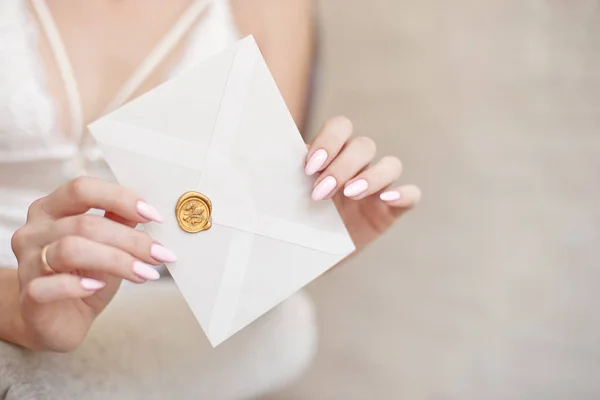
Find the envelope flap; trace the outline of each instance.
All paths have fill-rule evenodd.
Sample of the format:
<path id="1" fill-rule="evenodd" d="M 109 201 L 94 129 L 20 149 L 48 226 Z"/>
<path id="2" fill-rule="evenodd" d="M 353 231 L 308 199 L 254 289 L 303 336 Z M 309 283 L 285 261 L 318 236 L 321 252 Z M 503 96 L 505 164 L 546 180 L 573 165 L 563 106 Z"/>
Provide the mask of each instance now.
<path id="1" fill-rule="evenodd" d="M 354 250 L 352 241 L 332 201 L 312 202 L 310 195 L 314 180 L 303 174 L 306 147 L 253 39 L 248 37 L 228 50 L 197 66 L 91 125 L 90 130 L 105 151 L 105 158 L 120 183 L 134 189 L 166 218 L 162 224 L 146 223 L 145 228 L 150 236 L 175 252 L 180 259 L 168 266 L 173 277 L 213 345 L 220 343 L 337 263 Z M 175 208 L 178 198 L 186 191 L 194 189 L 208 196 L 213 202 L 212 229 L 191 235 L 179 227 Z"/>
<path id="2" fill-rule="evenodd" d="M 275 183 L 273 169 L 268 167 L 262 170 L 254 164 L 244 169 L 234 165 L 208 165 L 206 172 L 202 175 L 200 187 L 203 192 L 208 194 L 213 204 L 213 223 L 276 239 L 329 254 L 346 255 L 354 251 L 354 245 L 332 202 L 330 201 L 315 202 L 311 200 L 310 195 L 313 180 L 298 172 L 298 168 L 286 171 L 277 169 L 277 175 L 286 175 L 287 181 L 280 184 Z M 218 175 L 212 172 L 217 167 Z"/>
<path id="3" fill-rule="evenodd" d="M 306 176 L 303 170 L 307 149 L 254 40 L 244 40 L 233 61 L 206 161 L 206 166 L 197 189 L 208 195 L 213 203 L 213 223 L 227 226 L 285 241 L 331 254 L 346 255 L 354 250 L 354 246 L 332 201 L 313 202 L 310 197 L 314 179 Z"/>
<path id="4" fill-rule="evenodd" d="M 221 103 L 225 86 L 229 76 L 231 63 L 240 46 L 235 46 L 185 71 L 174 79 L 168 81 L 101 118 L 89 125 L 89 130 L 98 143 L 122 148 L 131 151 L 141 151 L 160 160 L 161 158 L 177 155 L 181 148 L 174 152 L 170 149 L 162 149 L 156 140 L 156 135 L 163 135 L 171 139 L 185 143 L 194 148 L 199 158 L 203 159 L 214 130 L 215 122 Z M 154 132 L 155 136 L 144 137 L 143 132 Z M 135 135 L 134 127 L 141 134 Z"/>

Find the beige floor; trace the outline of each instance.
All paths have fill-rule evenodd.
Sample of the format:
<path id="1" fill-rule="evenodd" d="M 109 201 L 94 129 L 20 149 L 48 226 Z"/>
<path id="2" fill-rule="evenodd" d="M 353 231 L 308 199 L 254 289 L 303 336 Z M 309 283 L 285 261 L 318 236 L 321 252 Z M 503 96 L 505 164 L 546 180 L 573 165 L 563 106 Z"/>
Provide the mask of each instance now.
<path id="1" fill-rule="evenodd" d="M 325 54 L 323 90 L 320 97 L 317 119 L 340 112 L 352 117 L 359 132 L 375 136 L 383 149 L 402 155 L 406 171 L 404 180 L 421 184 L 425 195 L 423 205 L 359 258 L 312 284 L 310 289 L 319 307 L 321 326 L 321 349 L 313 368 L 299 383 L 272 399 L 350 400 L 391 399 L 600 399 L 600 31 L 600 1 L 590 0 L 565 1 L 529 0 L 455 0 L 451 2 L 428 0 L 325 0 L 320 3 Z"/>

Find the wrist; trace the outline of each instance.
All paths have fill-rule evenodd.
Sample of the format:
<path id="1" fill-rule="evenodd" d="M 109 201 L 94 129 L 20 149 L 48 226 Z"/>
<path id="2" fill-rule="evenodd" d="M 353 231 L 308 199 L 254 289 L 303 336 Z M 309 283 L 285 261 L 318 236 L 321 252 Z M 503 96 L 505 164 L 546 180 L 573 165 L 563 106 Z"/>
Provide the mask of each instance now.
<path id="1" fill-rule="evenodd" d="M 35 336 L 28 327 L 23 318 L 19 308 L 17 308 L 13 316 L 12 327 L 13 337 L 10 341 L 22 347 L 32 350 L 43 350 L 43 347 L 39 345 L 39 341 L 35 340 Z"/>
<path id="2" fill-rule="evenodd" d="M 27 333 L 26 326 L 21 315 L 20 308 L 14 306 L 12 316 L 9 322 L 8 329 L 6 336 L 6 340 L 13 343 L 26 348 L 31 348 L 31 344 Z"/>
<path id="3" fill-rule="evenodd" d="M 0 268 L 0 340 L 6 341 L 24 347 L 32 349 L 35 348 L 35 344 L 24 320 L 21 312 L 19 296 L 19 287 L 17 275 L 17 271 L 12 269 L 6 269 Z"/>

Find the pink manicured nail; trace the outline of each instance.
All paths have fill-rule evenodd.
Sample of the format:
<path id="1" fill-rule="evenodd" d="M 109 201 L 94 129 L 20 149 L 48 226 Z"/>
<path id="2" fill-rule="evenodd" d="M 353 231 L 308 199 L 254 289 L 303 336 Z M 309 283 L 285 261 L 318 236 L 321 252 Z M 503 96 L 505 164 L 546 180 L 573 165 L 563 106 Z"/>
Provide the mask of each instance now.
<path id="1" fill-rule="evenodd" d="M 134 274 L 143 279 L 148 280 L 159 280 L 160 276 L 159 272 L 150 266 L 139 261 L 134 261 L 133 266 L 133 270 Z"/>
<path id="2" fill-rule="evenodd" d="M 101 289 L 106 285 L 105 282 L 104 282 L 89 278 L 80 278 L 80 283 L 83 288 L 87 290 L 93 291 Z"/>
<path id="3" fill-rule="evenodd" d="M 305 168 L 306 175 L 312 175 L 319 171 L 323 166 L 328 157 L 328 153 L 323 149 L 317 149 L 312 155 L 309 159 Z"/>
<path id="4" fill-rule="evenodd" d="M 312 199 L 316 201 L 322 200 L 328 196 L 333 190 L 337 185 L 337 181 L 333 176 L 328 176 L 319 183 L 314 189 L 312 193 Z"/>
<path id="5" fill-rule="evenodd" d="M 361 194 L 367 190 L 369 185 L 368 186 L 368 182 L 364 179 L 360 179 L 356 181 L 347 186 L 344 190 L 344 195 L 347 197 L 355 197 Z"/>
<path id="6" fill-rule="evenodd" d="M 173 262 L 177 261 L 177 256 L 172 252 L 166 248 L 162 246 L 157 244 L 153 244 L 151 248 L 151 256 L 156 260 L 160 262 Z"/>
<path id="7" fill-rule="evenodd" d="M 400 192 L 396 191 L 388 191 L 380 194 L 380 199 L 387 202 L 399 200 L 401 196 Z"/>
<path id="8" fill-rule="evenodd" d="M 138 201 L 137 206 L 137 210 L 140 215 L 145 218 L 159 223 L 163 222 L 163 218 L 160 214 L 154 207 L 147 203 L 142 201 Z"/>

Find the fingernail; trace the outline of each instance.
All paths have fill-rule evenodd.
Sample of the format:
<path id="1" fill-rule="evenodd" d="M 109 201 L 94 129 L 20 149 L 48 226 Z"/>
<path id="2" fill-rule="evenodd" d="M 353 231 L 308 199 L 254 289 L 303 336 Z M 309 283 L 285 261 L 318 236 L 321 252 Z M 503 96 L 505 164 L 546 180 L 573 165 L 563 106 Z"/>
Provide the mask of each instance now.
<path id="1" fill-rule="evenodd" d="M 381 200 L 389 202 L 398 200 L 401 196 L 400 192 L 396 191 L 389 191 L 381 193 L 380 198 Z"/>
<path id="2" fill-rule="evenodd" d="M 89 278 L 82 278 L 81 277 L 80 282 L 81 285 L 84 289 L 93 291 L 101 289 L 105 286 L 105 282 L 104 282 Z"/>
<path id="3" fill-rule="evenodd" d="M 137 210 L 140 215 L 145 218 L 159 223 L 163 222 L 163 218 L 160 214 L 154 207 L 147 203 L 142 201 L 138 201 L 137 206 Z"/>
<path id="4" fill-rule="evenodd" d="M 331 176 L 328 176 L 319 183 L 314 189 L 312 193 L 312 199 L 316 201 L 322 200 L 328 196 L 333 190 L 337 186 L 337 182 L 335 178 Z"/>
<path id="5" fill-rule="evenodd" d="M 133 271 L 135 275 L 143 279 L 148 280 L 159 280 L 160 276 L 159 272 L 150 266 L 146 264 L 139 261 L 134 261 L 133 266 Z"/>
<path id="6" fill-rule="evenodd" d="M 344 195 L 347 197 L 355 197 L 361 194 L 367 190 L 369 185 L 368 186 L 368 182 L 364 179 L 360 179 L 348 185 L 344 190 Z"/>
<path id="7" fill-rule="evenodd" d="M 162 246 L 157 244 L 153 244 L 151 248 L 151 256 L 155 259 L 160 262 L 173 262 L 177 261 L 177 256 L 172 252 L 166 248 Z"/>
<path id="8" fill-rule="evenodd" d="M 328 153 L 323 149 L 317 149 L 312 155 L 309 159 L 305 168 L 305 173 L 310 176 L 314 174 L 320 170 L 323 166 L 328 157 Z"/>

